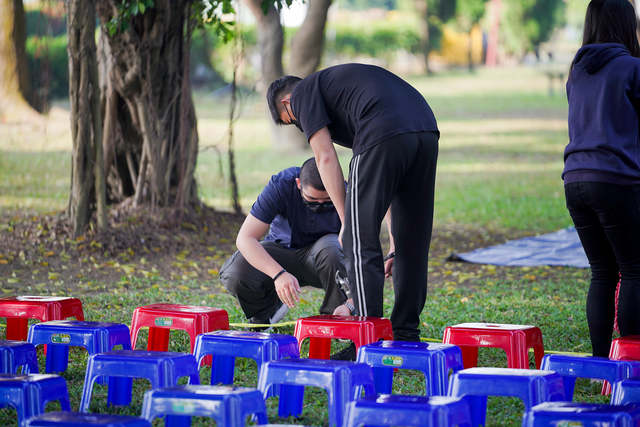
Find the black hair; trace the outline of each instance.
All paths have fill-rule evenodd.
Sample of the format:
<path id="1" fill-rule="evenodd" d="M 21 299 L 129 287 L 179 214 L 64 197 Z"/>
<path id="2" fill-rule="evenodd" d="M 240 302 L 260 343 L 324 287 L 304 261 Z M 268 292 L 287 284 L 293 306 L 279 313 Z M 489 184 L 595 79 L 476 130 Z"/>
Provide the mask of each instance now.
<path id="1" fill-rule="evenodd" d="M 266 97 L 270 112 L 275 123 L 280 125 L 284 124 L 280 119 L 278 105 L 285 95 L 292 92 L 295 87 L 301 79 L 301 78 L 295 76 L 287 75 L 275 80 L 271 83 L 267 91 Z"/>
<path id="2" fill-rule="evenodd" d="M 316 162 L 314 156 L 305 161 L 302 165 L 300 170 L 300 174 L 299 178 L 302 186 L 310 186 L 317 190 L 322 191 L 326 191 L 318 170 Z"/>
<path id="3" fill-rule="evenodd" d="M 586 13 L 582 46 L 597 43 L 619 43 L 624 45 L 633 57 L 640 57 L 640 46 L 638 42 L 637 27 L 637 19 L 634 7 L 629 0 L 592 0 L 588 5 Z"/>

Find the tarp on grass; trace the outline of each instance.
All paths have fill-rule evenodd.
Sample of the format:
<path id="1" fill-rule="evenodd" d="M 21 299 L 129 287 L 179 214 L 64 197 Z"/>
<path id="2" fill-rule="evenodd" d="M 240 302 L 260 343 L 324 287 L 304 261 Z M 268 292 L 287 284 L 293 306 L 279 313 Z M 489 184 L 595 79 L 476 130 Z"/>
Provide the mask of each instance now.
<path id="1" fill-rule="evenodd" d="M 509 241 L 503 244 L 474 250 L 470 252 L 452 254 L 448 259 L 454 261 L 464 261 L 472 263 L 506 266 L 566 266 L 582 268 L 589 267 L 588 261 L 574 226 L 552 233 Z"/>

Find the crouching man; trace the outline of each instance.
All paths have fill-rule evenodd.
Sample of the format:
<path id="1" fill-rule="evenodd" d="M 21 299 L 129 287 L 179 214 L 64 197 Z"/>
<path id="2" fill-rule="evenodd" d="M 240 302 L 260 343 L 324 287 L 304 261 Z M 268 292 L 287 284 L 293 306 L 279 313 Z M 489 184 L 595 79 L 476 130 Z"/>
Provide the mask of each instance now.
<path id="1" fill-rule="evenodd" d="M 220 272 L 221 282 L 238 300 L 249 322 L 259 324 L 271 324 L 279 322 L 300 300 L 301 284 L 324 289 L 325 293 L 319 313 L 347 315 L 354 311 L 354 306 L 337 282 L 346 276 L 343 253 L 338 238 L 341 221 L 322 183 L 314 158 L 310 158 L 300 167 L 292 167 L 273 175 L 255 202 L 240 229 L 236 241 L 238 250 L 225 262 Z"/>

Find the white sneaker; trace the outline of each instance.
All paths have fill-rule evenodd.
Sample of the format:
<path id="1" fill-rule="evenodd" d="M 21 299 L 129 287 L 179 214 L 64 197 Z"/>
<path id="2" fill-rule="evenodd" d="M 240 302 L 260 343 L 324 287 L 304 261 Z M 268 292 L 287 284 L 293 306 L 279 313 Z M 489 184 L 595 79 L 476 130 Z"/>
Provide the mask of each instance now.
<path id="1" fill-rule="evenodd" d="M 281 305 L 277 310 L 271 317 L 269 320 L 269 323 L 272 324 L 280 322 L 288 312 L 289 310 L 288 306 L 284 304 L 281 304 Z"/>

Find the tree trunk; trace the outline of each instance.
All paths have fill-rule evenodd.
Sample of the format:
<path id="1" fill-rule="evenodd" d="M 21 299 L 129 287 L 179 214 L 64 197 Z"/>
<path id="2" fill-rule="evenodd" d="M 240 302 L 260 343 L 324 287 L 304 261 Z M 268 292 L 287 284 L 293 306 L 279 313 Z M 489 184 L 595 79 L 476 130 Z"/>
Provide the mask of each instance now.
<path id="1" fill-rule="evenodd" d="M 26 36 L 25 29 L 26 25 L 25 16 L 22 0 L 1 0 L 0 5 L 0 116 L 10 120 L 38 114 L 27 104 L 30 98 L 29 77 L 25 49 Z"/>
<path id="2" fill-rule="evenodd" d="M 101 24 L 103 41 L 99 58 L 102 73 L 103 103 L 105 111 L 104 134 L 109 198 L 116 202 L 131 197 L 135 205 L 170 206 L 182 209 L 197 202 L 197 190 L 194 176 L 198 147 L 195 111 L 192 100 L 189 77 L 189 54 L 192 29 L 190 0 L 158 0 L 144 14 L 132 17 L 126 29 L 110 35 L 104 26 L 116 15 L 120 0 L 101 0 L 97 5 L 97 11 Z"/>
<path id="3" fill-rule="evenodd" d="M 420 34 L 421 42 L 420 40 L 421 51 L 423 54 L 423 58 L 425 67 L 425 71 L 427 74 L 431 74 L 431 70 L 429 62 L 429 55 L 431 50 L 429 36 L 430 32 L 429 30 L 428 7 L 427 0 L 415 0 L 415 4 L 416 10 L 420 19 Z"/>
<path id="4" fill-rule="evenodd" d="M 104 169 L 102 145 L 102 118 L 101 114 L 95 40 L 95 10 L 93 1 L 83 0 L 69 0 L 68 5 L 68 18 L 67 22 L 69 67 L 69 93 L 71 109 L 71 130 L 73 146 L 71 189 L 68 210 L 68 214 L 71 221 L 74 237 L 84 232 L 90 220 L 93 209 L 96 208 L 98 228 L 106 227 L 106 210 Z"/>
<path id="5" fill-rule="evenodd" d="M 296 33 L 292 40 L 290 59 L 290 64 L 291 74 L 301 77 L 305 77 L 314 72 L 320 64 L 324 43 L 324 32 L 328 10 L 331 4 L 331 0 L 310 0 L 305 18 L 301 26 Z"/>
<path id="6" fill-rule="evenodd" d="M 265 14 L 262 8 L 262 0 L 244 0 L 244 3 L 248 6 L 255 18 L 257 23 L 258 41 L 258 46 L 260 53 L 262 82 L 261 80 L 260 88 L 264 93 L 271 82 L 285 74 L 282 63 L 282 54 L 284 42 L 283 30 L 280 21 L 280 15 L 273 5 L 270 4 Z"/>

